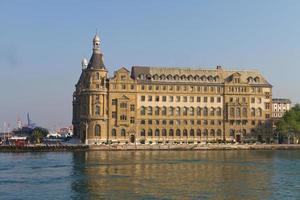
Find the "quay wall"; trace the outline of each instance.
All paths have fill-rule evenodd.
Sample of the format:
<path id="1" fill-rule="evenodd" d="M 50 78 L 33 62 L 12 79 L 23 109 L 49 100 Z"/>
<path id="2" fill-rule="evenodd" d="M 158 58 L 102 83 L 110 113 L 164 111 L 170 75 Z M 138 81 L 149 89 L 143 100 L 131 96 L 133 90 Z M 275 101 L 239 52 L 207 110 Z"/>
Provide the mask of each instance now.
<path id="1" fill-rule="evenodd" d="M 65 151 L 78 151 L 87 150 L 89 146 L 85 145 L 33 145 L 31 146 L 0 146 L 0 152 L 48 152 Z"/>
<path id="2" fill-rule="evenodd" d="M 195 151 L 218 150 L 300 150 L 300 144 L 258 144 L 254 145 L 238 144 L 208 144 L 204 145 L 190 144 L 166 145 L 161 145 L 157 144 L 153 145 L 123 145 L 117 144 L 119 145 L 89 145 L 91 146 L 85 145 L 54 145 L 32 146 L 0 146 L 0 152 L 48 152 L 71 151 L 88 151 L 86 150 L 95 151 L 136 151 L 151 150 L 155 151 L 162 150 L 168 151 L 169 150 L 174 151 L 178 150 L 179 151 Z"/>
<path id="3" fill-rule="evenodd" d="M 195 150 L 193 151 L 202 150 L 294 150 L 292 149 L 297 150 L 296 149 L 300 150 L 300 144 L 258 144 L 254 145 L 242 144 L 209 144 L 205 145 L 189 144 L 167 145 L 161 145 L 157 144 L 153 145 L 148 145 L 144 144 L 146 145 L 91 145 L 89 146 L 89 150 L 93 150 L 114 151 L 120 151 L 147 150 Z"/>

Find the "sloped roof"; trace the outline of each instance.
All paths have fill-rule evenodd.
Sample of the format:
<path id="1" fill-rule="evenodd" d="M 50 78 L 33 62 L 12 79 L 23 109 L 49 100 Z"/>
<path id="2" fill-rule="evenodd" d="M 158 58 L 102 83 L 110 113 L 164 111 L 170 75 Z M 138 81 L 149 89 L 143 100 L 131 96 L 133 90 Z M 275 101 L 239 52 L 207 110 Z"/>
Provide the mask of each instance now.
<path id="1" fill-rule="evenodd" d="M 93 69 L 105 69 L 105 66 L 103 60 L 103 55 L 100 53 L 93 53 L 88 64 L 88 67 L 86 68 Z"/>
<path id="2" fill-rule="evenodd" d="M 241 81 L 248 82 L 248 77 L 253 79 L 258 77 L 260 82 L 253 82 L 249 83 L 258 84 L 266 84 L 272 86 L 268 82 L 262 75 L 259 71 L 255 70 L 225 70 L 220 67 L 216 68 L 194 68 L 184 67 L 180 68 L 176 67 L 161 67 L 139 66 L 133 66 L 131 72 L 131 76 L 135 79 L 139 79 L 140 75 L 149 76 L 148 80 L 154 81 L 156 80 L 152 78 L 155 76 L 161 77 L 162 74 L 166 77 L 171 75 L 172 77 L 176 76 L 180 77 L 184 75 L 186 77 L 190 76 L 195 77 L 218 77 L 218 80 L 214 82 L 222 82 L 230 80 L 233 74 L 240 74 Z M 171 80 L 167 79 L 163 80 L 161 78 L 156 81 L 177 81 L 179 80 Z M 190 81 L 190 80 L 181 80 L 178 81 Z"/>

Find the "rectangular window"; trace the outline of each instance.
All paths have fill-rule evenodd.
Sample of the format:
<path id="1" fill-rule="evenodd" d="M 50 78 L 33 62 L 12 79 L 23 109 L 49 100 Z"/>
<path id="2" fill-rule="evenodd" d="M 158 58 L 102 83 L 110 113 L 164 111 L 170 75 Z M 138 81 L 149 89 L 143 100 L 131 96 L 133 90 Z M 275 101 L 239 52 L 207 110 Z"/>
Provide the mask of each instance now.
<path id="1" fill-rule="evenodd" d="M 135 106 L 136 105 L 132 104 L 130 106 L 130 111 L 135 111 Z"/>
<path id="2" fill-rule="evenodd" d="M 158 85 L 155 87 L 157 91 L 159 90 L 159 86 Z"/>
<path id="3" fill-rule="evenodd" d="M 207 102 L 207 97 L 204 97 L 204 100 L 202 101 Z"/>
<path id="4" fill-rule="evenodd" d="M 134 90 L 134 85 L 131 85 L 131 90 Z"/>
<path id="5" fill-rule="evenodd" d="M 121 85 L 122 90 L 125 90 L 126 89 L 126 85 L 124 84 Z"/>
<path id="6" fill-rule="evenodd" d="M 174 101 L 174 97 L 173 96 L 169 96 L 169 102 L 173 102 Z"/>
<path id="7" fill-rule="evenodd" d="M 251 98 L 251 103 L 255 103 L 255 98 Z"/>
<path id="8" fill-rule="evenodd" d="M 101 96 L 97 95 L 96 96 L 96 101 L 99 101 L 99 97 Z"/>
<path id="9" fill-rule="evenodd" d="M 151 102 L 152 100 L 152 96 L 148 96 L 148 101 Z"/>
<path id="10" fill-rule="evenodd" d="M 126 80 L 126 76 L 125 75 L 121 75 L 121 81 L 122 81 Z"/>
<path id="11" fill-rule="evenodd" d="M 144 102 L 145 100 L 145 96 L 141 96 L 141 101 Z"/>
<path id="12" fill-rule="evenodd" d="M 127 108 L 127 103 L 123 102 L 120 103 L 120 108 Z"/>
<path id="13" fill-rule="evenodd" d="M 161 88 L 165 91 L 166 90 L 166 86 L 165 85 Z"/>
<path id="14" fill-rule="evenodd" d="M 190 102 L 194 102 L 194 97 L 192 95 L 190 98 Z"/>
<path id="15" fill-rule="evenodd" d="M 117 105 L 117 99 L 112 99 L 112 105 Z"/>
<path id="16" fill-rule="evenodd" d="M 152 86 L 150 84 L 148 87 L 148 90 L 152 90 Z"/>
<path id="17" fill-rule="evenodd" d="M 197 102 L 201 102 L 201 97 L 198 96 L 197 98 Z"/>
<path id="18" fill-rule="evenodd" d="M 115 119 L 117 118 L 116 112 L 112 112 L 112 118 Z"/>
<path id="19" fill-rule="evenodd" d="M 145 124 L 145 120 L 141 120 L 141 124 L 144 125 Z"/>
<path id="20" fill-rule="evenodd" d="M 169 90 L 172 91 L 173 91 L 173 86 L 169 86 Z"/>
<path id="21" fill-rule="evenodd" d="M 166 96 L 162 96 L 162 101 L 165 102 L 166 102 Z"/>
<path id="22" fill-rule="evenodd" d="M 176 102 L 180 102 L 180 96 L 176 96 Z"/>
<path id="23" fill-rule="evenodd" d="M 221 97 L 217 97 L 217 102 L 220 103 L 221 101 Z"/>
<path id="24" fill-rule="evenodd" d="M 156 96 L 155 99 L 156 102 L 159 102 L 159 96 Z"/>
<path id="25" fill-rule="evenodd" d="M 133 117 L 130 118 L 130 123 L 133 124 L 135 123 L 135 118 Z"/>
<path id="26" fill-rule="evenodd" d="M 213 103 L 214 101 L 214 97 L 210 97 L 210 102 Z"/>
<path id="27" fill-rule="evenodd" d="M 145 90 L 145 86 L 143 85 L 141 85 L 141 90 Z"/>
<path id="28" fill-rule="evenodd" d="M 184 96 L 183 98 L 183 102 L 187 102 L 187 96 Z"/>
<path id="29" fill-rule="evenodd" d="M 150 124 L 152 124 L 152 120 L 148 120 L 148 124 L 152 125 Z"/>

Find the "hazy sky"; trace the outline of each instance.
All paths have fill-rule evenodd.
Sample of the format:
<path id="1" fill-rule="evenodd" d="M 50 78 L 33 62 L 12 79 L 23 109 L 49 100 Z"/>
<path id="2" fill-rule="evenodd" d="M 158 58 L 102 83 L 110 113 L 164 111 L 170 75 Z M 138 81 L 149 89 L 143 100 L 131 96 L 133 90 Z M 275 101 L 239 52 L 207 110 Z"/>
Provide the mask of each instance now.
<path id="1" fill-rule="evenodd" d="M 72 112 L 72 92 L 81 72 L 81 67 L 80 63 L 83 56 L 90 57 L 92 49 L 91 42 L 97 28 L 102 42 L 101 47 L 105 57 L 105 64 L 110 73 L 122 66 L 129 68 L 134 65 L 215 67 L 217 65 L 233 69 L 259 69 L 273 86 L 273 97 L 280 97 L 289 98 L 294 102 L 300 102 L 299 86 L 300 82 L 300 1 L 253 0 L 249 1 L 231 0 L 156 0 L 99 1 L 27 0 L 0 0 L 0 9 L 0 128 L 4 121 L 9 122 L 15 128 L 18 115 L 25 122 L 26 113 L 30 112 L 32 120 L 40 125 L 50 128 L 63 126 L 71 124 Z"/>

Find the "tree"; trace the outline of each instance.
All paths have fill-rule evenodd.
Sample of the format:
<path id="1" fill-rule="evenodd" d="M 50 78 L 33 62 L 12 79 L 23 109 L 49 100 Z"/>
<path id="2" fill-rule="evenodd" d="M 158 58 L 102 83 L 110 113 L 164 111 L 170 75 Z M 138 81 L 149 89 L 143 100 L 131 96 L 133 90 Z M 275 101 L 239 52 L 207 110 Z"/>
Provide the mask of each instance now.
<path id="1" fill-rule="evenodd" d="M 36 127 L 35 129 L 34 127 L 34 131 L 33 129 L 31 140 L 36 143 L 40 143 L 42 139 L 42 138 L 46 137 L 49 132 L 47 129 L 40 127 Z"/>
<path id="2" fill-rule="evenodd" d="M 300 134 L 300 105 L 298 104 L 296 104 L 291 110 L 286 112 L 282 118 L 276 124 L 276 130 L 280 133 L 287 137 L 289 137 L 291 134 L 298 138 L 299 138 Z"/>

